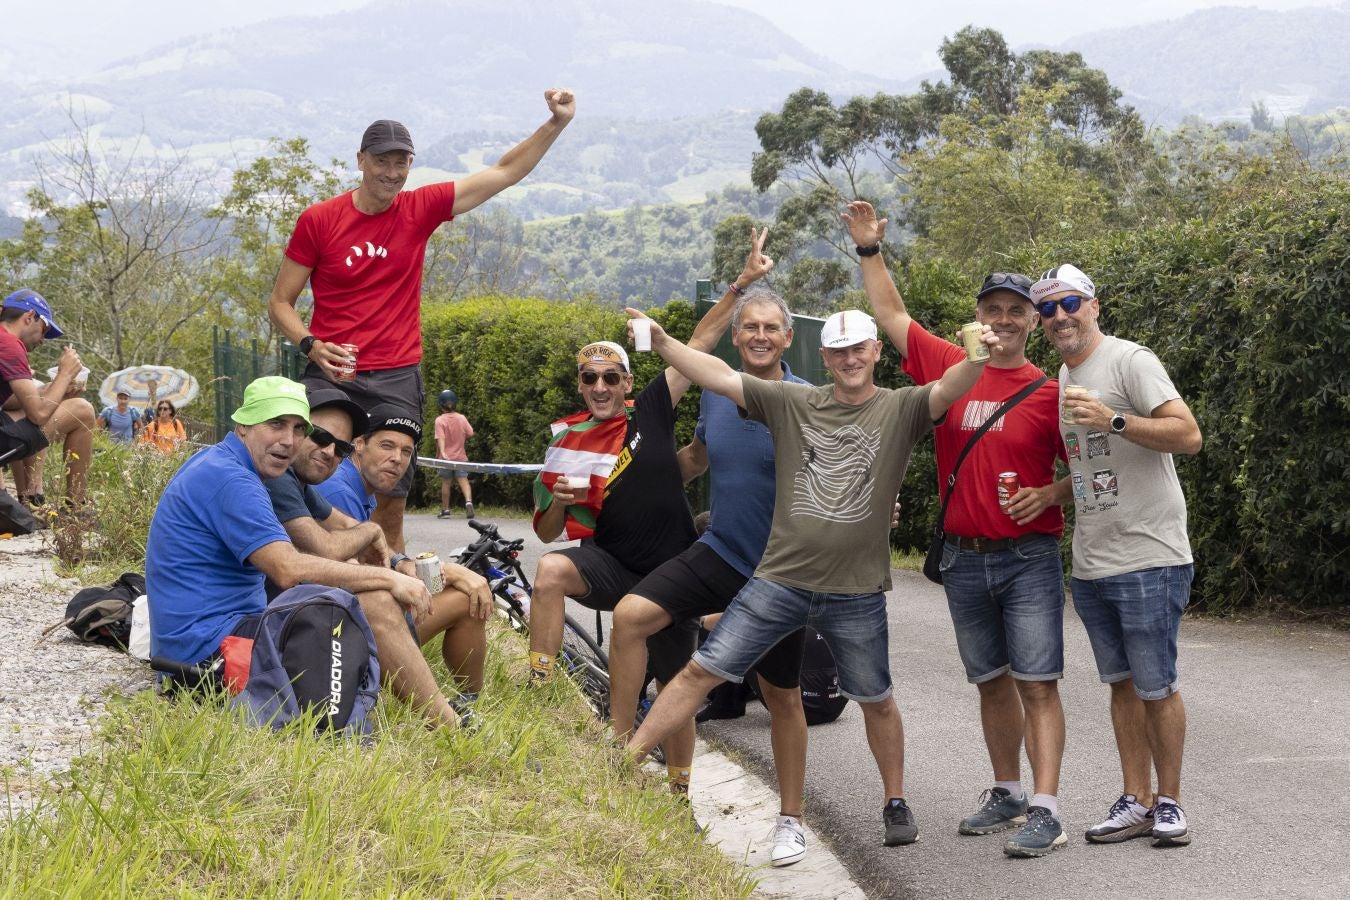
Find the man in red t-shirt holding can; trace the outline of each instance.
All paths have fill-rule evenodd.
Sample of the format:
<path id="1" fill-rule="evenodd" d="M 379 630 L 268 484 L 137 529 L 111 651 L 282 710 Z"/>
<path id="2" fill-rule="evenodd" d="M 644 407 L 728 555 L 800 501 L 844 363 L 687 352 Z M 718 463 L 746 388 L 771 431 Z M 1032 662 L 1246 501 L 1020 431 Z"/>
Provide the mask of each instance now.
<path id="1" fill-rule="evenodd" d="M 301 381 L 312 388 L 337 386 L 368 412 L 378 405 L 392 405 L 421 424 L 425 394 L 419 366 L 422 354 L 420 323 L 421 286 L 426 243 L 438 226 L 476 207 L 530 174 L 575 114 L 575 97 L 569 89 L 550 89 L 544 92 L 551 118 L 491 166 L 455 182 L 436 183 L 403 192 L 415 153 L 408 128 L 393 120 L 377 120 L 366 129 L 356 158 L 362 181 L 356 189 L 310 207 L 301 214 L 285 252 L 268 305 L 272 323 L 310 359 Z M 382 526 L 391 549 L 404 551 L 403 515 L 414 469 L 411 463 L 398 485 L 379 499 L 373 518 Z M 315 299 L 312 321 L 307 326 L 294 307 L 307 282 Z"/>
<path id="2" fill-rule="evenodd" d="M 980 808 L 959 824 L 961 834 L 987 834 L 1021 826 L 1003 847 L 1009 856 L 1043 856 L 1066 843 L 1056 801 L 1065 736 L 1064 716 L 1057 685 L 1063 673 L 1063 574 L 1058 547 L 1065 525 L 1061 506 L 1071 498 L 1066 479 L 1055 482 L 1055 459 L 1065 457 L 1059 431 L 1058 384 L 1052 378 L 1030 394 L 982 435 L 961 465 L 946 514 L 942 576 L 962 660 L 969 681 L 978 687 L 984 736 L 994 773 L 994 785 L 983 793 Z M 994 273 L 987 277 L 976 297 L 976 320 L 992 328 L 1001 340 L 974 387 L 954 403 L 934 432 L 940 493 L 944 496 L 956 459 L 972 436 L 1002 404 L 1045 374 L 1025 357 L 1026 341 L 1039 320 L 1030 298 L 1031 279 L 1019 274 Z M 880 252 L 886 224 L 867 202 L 855 201 L 843 215 L 859 251 L 865 289 L 880 324 L 904 357 L 904 369 L 920 386 L 940 377 L 946 368 L 966 357 L 963 348 L 930 333 L 911 319 Z M 1020 752 L 1024 734 L 1034 779 L 1034 794 L 1029 800 L 1021 785 Z"/>

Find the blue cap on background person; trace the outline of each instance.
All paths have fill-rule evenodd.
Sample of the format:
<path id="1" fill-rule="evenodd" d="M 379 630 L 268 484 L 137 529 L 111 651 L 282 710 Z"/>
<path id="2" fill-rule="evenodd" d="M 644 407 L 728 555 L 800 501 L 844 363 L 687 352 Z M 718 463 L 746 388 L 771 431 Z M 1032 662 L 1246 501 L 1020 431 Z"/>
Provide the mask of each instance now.
<path id="1" fill-rule="evenodd" d="M 458 402 L 458 396 L 453 390 L 447 389 L 440 392 L 438 400 L 441 408 L 446 410 L 454 408 Z"/>
<path id="2" fill-rule="evenodd" d="M 239 425 L 253 425 L 287 415 L 294 415 L 302 418 L 308 427 L 310 423 L 310 408 L 304 385 L 280 376 L 265 376 L 254 380 L 245 389 L 243 403 L 232 415 L 232 420 Z"/>
<path id="3" fill-rule="evenodd" d="M 3 307 L 35 312 L 46 326 L 44 338 L 49 340 L 61 337 L 64 333 L 55 323 L 51 308 L 47 301 L 38 293 L 30 289 L 20 289 L 10 294 L 3 302 Z"/>

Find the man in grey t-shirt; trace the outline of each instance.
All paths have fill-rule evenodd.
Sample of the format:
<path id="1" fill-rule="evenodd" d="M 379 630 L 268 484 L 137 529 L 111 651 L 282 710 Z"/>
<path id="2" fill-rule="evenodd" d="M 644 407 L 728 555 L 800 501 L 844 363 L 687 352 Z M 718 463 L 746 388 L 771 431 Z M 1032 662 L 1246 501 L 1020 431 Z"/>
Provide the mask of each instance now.
<path id="1" fill-rule="evenodd" d="M 724 680 L 740 681 L 759 657 L 783 637 L 811 623 L 829 644 L 837 665 L 841 693 L 857 701 L 863 711 L 868 740 L 883 781 L 885 845 L 913 843 L 918 830 L 903 794 L 903 724 L 891 691 L 884 591 L 890 588 L 888 533 L 894 500 L 914 444 L 979 377 L 981 365 L 962 360 L 931 385 L 888 390 L 873 383 L 873 371 L 882 351 L 874 320 L 862 312 L 849 310 L 833 314 L 822 327 L 822 356 L 834 383 L 820 387 L 760 379 L 734 370 L 718 358 L 688 348 L 652 325 L 652 347 L 675 369 L 695 383 L 733 400 L 750 418 L 763 422 L 773 434 L 776 494 L 772 529 L 762 560 L 702 648 L 660 696 L 628 747 L 640 758 L 691 715 L 708 691 Z M 985 326 L 985 343 L 998 347 L 997 337 Z"/>
<path id="2" fill-rule="evenodd" d="M 1112 806 L 1106 820 L 1085 832 L 1089 842 L 1113 843 L 1148 834 L 1159 847 L 1190 843 L 1185 816 L 1180 806 L 1180 777 L 1186 722 L 1176 671 L 1178 624 L 1189 598 L 1194 569 L 1186 531 L 1186 506 L 1172 460 L 1173 453 L 1195 454 L 1203 444 L 1199 426 L 1154 353 L 1138 344 L 1104 335 L 1098 325 L 1100 306 L 1092 280 L 1073 265 L 1062 265 L 1045 273 L 1031 291 L 1044 331 L 1061 355 L 1062 432 L 1066 445 L 1075 512 L 1072 591 L 1074 606 L 1089 635 L 1101 680 L 1111 686 L 1111 711 L 1123 773 L 1124 793 Z M 1157 771 L 1157 793 L 1152 790 L 1152 769 Z"/>

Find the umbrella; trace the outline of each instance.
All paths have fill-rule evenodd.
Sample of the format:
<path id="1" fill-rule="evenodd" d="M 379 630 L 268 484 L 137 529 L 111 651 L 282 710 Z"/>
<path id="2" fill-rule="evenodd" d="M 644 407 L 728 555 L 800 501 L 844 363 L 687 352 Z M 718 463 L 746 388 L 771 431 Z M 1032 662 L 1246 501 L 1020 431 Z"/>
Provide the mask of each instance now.
<path id="1" fill-rule="evenodd" d="M 149 384 L 156 381 L 156 400 L 168 400 L 180 408 L 195 399 L 199 392 L 198 382 L 192 375 L 180 369 L 156 365 L 138 365 L 117 371 L 106 377 L 99 390 L 100 399 L 109 406 L 115 405 L 117 392 L 127 392 L 132 404 L 148 404 L 150 400 Z"/>

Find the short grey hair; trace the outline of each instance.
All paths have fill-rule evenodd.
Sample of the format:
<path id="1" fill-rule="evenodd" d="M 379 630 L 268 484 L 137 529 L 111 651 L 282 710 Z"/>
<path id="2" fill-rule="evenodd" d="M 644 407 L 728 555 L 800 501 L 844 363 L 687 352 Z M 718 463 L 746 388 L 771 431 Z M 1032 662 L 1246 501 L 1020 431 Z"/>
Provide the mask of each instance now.
<path id="1" fill-rule="evenodd" d="M 783 298 L 775 292 L 765 287 L 754 287 L 745 293 L 737 300 L 732 314 L 731 327 L 735 330 L 739 330 L 745 307 L 751 304 L 764 304 L 776 307 L 782 315 L 785 330 L 790 330 L 793 326 L 792 313 Z"/>

